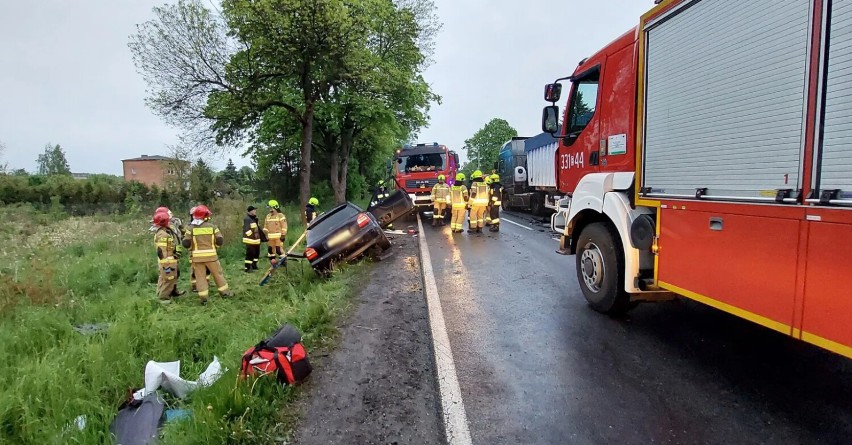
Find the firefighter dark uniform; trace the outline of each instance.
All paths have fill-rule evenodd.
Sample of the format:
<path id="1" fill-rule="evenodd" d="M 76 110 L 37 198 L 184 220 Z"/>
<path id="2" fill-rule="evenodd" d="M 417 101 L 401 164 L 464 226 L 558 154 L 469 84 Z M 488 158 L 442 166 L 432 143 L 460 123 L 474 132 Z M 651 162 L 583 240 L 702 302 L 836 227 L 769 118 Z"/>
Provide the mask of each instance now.
<path id="1" fill-rule="evenodd" d="M 459 173 L 456 177 L 455 185 L 450 188 L 451 215 L 451 229 L 453 233 L 459 233 L 463 231 L 463 225 L 466 207 L 469 196 L 467 188 L 464 184 L 465 174 Z"/>
<path id="2" fill-rule="evenodd" d="M 502 193 L 503 189 L 500 180 L 499 175 L 495 174 L 490 176 L 490 193 L 489 214 L 486 220 L 489 225 L 490 223 L 490 231 L 495 232 L 499 231 L 500 221 L 500 209 L 502 205 Z"/>
<path id="3" fill-rule="evenodd" d="M 258 269 L 258 264 L 263 233 L 259 227 L 255 207 L 249 206 L 247 209 L 247 214 L 244 219 L 243 230 L 243 236 L 242 241 L 246 247 L 246 254 L 244 262 L 246 272 L 250 272 Z"/>
<path id="4" fill-rule="evenodd" d="M 317 216 L 316 206 L 318 206 L 319 202 L 317 198 L 313 197 L 309 199 L 309 201 L 305 208 L 305 214 L 306 220 L 308 224 L 316 218 Z"/>
<path id="5" fill-rule="evenodd" d="M 173 297 L 179 296 L 184 293 L 177 290 L 177 286 L 179 275 L 179 262 L 180 254 L 177 248 L 178 244 L 177 234 L 169 226 L 169 216 L 165 211 L 154 215 L 153 222 L 158 228 L 155 234 L 154 239 L 158 260 L 158 265 L 159 273 L 157 287 L 157 292 L 159 300 L 169 300 Z"/>
<path id="6" fill-rule="evenodd" d="M 263 231 L 267 239 L 268 253 L 268 257 L 270 261 L 276 258 L 284 255 L 283 244 L 287 234 L 288 227 L 286 217 L 280 210 L 280 206 L 276 200 L 270 200 L 268 203 L 270 210 L 264 222 Z"/>
<path id="7" fill-rule="evenodd" d="M 438 175 L 438 183 L 434 185 L 431 194 L 431 198 L 433 202 L 433 210 L 432 225 L 435 226 L 439 224 L 443 226 L 444 224 L 444 214 L 448 204 L 450 204 L 450 187 L 446 184 L 444 175 Z"/>
<path id="8" fill-rule="evenodd" d="M 191 264 L 197 278 L 204 276 L 209 272 L 216 284 L 219 294 L 224 297 L 233 296 L 225 279 L 222 268 L 217 255 L 217 248 L 223 244 L 223 238 L 218 228 L 208 221 L 212 214 L 206 206 L 201 205 L 195 208 L 193 223 L 187 231 L 183 239 L 183 246 L 191 250 L 192 255 Z M 201 303 L 206 305 L 209 295 L 209 285 L 207 279 L 200 279 L 196 284 Z"/>
<path id="9" fill-rule="evenodd" d="M 472 175 L 472 181 L 470 192 L 470 203 L 471 207 L 470 212 L 469 228 L 468 232 L 481 233 L 485 222 L 485 213 L 490 200 L 489 191 L 489 187 L 483 180 L 481 171 L 477 170 Z"/>
<path id="10" fill-rule="evenodd" d="M 380 180 L 376 186 L 374 190 L 373 198 L 370 204 L 371 207 L 376 205 L 380 203 L 389 196 L 384 180 Z"/>

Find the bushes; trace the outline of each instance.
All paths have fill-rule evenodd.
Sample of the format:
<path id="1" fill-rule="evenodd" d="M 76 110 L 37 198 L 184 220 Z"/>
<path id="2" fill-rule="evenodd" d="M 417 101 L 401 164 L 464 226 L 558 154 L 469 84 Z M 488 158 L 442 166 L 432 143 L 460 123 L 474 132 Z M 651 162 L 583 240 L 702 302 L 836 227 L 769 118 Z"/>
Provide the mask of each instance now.
<path id="1" fill-rule="evenodd" d="M 98 213 L 134 213 L 151 208 L 155 208 L 167 199 L 166 205 L 186 204 L 186 196 L 182 201 L 180 196 L 174 197 L 155 186 L 149 187 L 137 182 L 125 182 L 122 178 L 108 175 L 94 175 L 87 179 L 78 180 L 66 175 L 44 176 L 26 176 L 0 175 L 0 204 L 8 204 L 31 203 L 36 209 L 56 212 L 60 209 L 72 215 L 92 215 Z"/>

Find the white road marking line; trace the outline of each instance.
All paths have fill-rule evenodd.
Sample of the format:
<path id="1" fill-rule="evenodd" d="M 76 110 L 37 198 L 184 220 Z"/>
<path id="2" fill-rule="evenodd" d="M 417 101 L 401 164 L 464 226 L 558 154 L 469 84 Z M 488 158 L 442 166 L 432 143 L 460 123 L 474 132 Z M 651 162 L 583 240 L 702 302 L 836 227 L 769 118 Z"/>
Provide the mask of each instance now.
<path id="1" fill-rule="evenodd" d="M 501 217 L 501 221 L 504 221 L 517 226 L 525 229 L 530 231 L 534 231 L 535 230 L 531 228 L 526 226 L 512 221 L 504 217 Z"/>
<path id="2" fill-rule="evenodd" d="M 425 234 L 421 219 L 418 215 L 419 245 L 421 256 L 421 264 L 428 309 L 430 326 L 442 407 L 445 432 L 445 436 L 449 445 L 470 445 L 472 442 L 461 392 L 441 304 L 432 268 L 431 260 L 425 238 Z"/>

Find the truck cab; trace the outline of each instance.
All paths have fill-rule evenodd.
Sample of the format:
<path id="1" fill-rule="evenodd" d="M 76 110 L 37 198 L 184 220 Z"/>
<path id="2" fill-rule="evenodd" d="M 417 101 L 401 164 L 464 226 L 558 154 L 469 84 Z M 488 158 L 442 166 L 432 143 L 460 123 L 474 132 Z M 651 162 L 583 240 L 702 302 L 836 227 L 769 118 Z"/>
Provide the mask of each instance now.
<path id="1" fill-rule="evenodd" d="M 421 143 L 414 146 L 406 146 L 397 150 L 393 167 L 394 176 L 397 188 L 406 192 L 414 203 L 416 209 L 431 209 L 433 203 L 431 197 L 432 188 L 438 181 L 438 175 L 444 175 L 448 183 L 452 184 L 458 169 L 459 161 L 457 153 L 438 143 L 426 144 Z"/>

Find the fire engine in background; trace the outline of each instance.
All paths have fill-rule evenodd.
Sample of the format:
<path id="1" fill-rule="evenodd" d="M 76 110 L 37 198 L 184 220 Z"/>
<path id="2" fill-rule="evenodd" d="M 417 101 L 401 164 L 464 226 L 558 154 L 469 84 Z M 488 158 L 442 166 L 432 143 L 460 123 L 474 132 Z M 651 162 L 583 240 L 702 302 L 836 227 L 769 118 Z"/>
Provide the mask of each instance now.
<path id="1" fill-rule="evenodd" d="M 556 154 L 559 141 L 547 132 L 530 138 L 517 137 L 506 143 L 501 149 L 498 162 L 496 168 L 500 176 L 504 191 L 502 201 L 504 209 L 517 208 L 529 209 L 534 215 L 543 216 L 548 210 L 557 210 L 558 202 L 566 195 L 557 189 L 557 183 Z"/>
<path id="2" fill-rule="evenodd" d="M 414 146 L 406 146 L 397 151 L 393 168 L 393 173 L 397 187 L 408 193 L 414 203 L 416 210 L 432 210 L 431 189 L 437 182 L 438 175 L 444 175 L 448 183 L 452 186 L 458 167 L 459 160 L 457 153 L 448 149 L 446 146 L 435 143 L 429 145 L 425 144 L 418 144 Z"/>
<path id="3" fill-rule="evenodd" d="M 542 130 L 559 134 L 558 161 L 557 189 L 567 194 L 555 219 L 563 229 L 561 252 L 576 255 L 577 275 L 584 296 L 595 310 L 606 312 L 627 310 L 633 302 L 682 295 L 852 358 L 852 297 L 848 278 L 852 272 L 852 122 L 852 1 L 796 0 L 665 0 L 641 18 L 640 25 L 579 64 L 571 76 L 545 87 L 545 99 L 554 104 L 561 99 L 562 81 L 570 81 L 564 121 L 560 129 L 558 106 L 544 108 Z"/>

